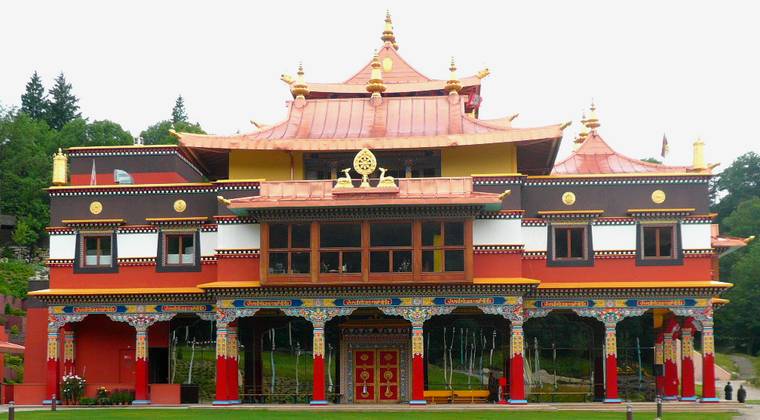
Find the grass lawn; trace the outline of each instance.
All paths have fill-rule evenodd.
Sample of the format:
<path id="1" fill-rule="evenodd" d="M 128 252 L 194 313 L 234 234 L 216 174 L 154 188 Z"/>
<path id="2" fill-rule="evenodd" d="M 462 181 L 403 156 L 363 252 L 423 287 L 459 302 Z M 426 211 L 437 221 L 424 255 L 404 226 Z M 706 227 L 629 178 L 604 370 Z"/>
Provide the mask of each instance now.
<path id="1" fill-rule="evenodd" d="M 15 417 L 20 420 L 45 419 L 65 420 L 70 419 L 81 419 L 88 415 L 99 420 L 126 420 L 147 418 L 154 419 L 195 419 L 202 420 L 223 418 L 227 420 L 248 419 L 253 418 L 262 419 L 312 420 L 319 408 L 299 411 L 277 411 L 240 409 L 236 410 L 204 409 L 101 409 L 63 410 L 55 412 L 41 411 L 17 412 Z M 331 412 L 323 411 L 316 415 L 321 419 L 350 420 L 360 419 L 365 420 L 386 420 L 391 416 L 395 419 L 411 419 L 460 420 L 464 418 L 471 420 L 484 420 L 508 418 L 512 420 L 565 420 L 576 419 L 591 420 L 602 419 L 618 420 L 626 417 L 624 412 L 599 412 L 593 411 L 571 412 L 557 412 L 501 411 L 462 411 L 444 412 L 438 411 L 390 412 Z M 734 413 L 699 413 L 699 420 L 728 420 L 734 417 Z M 694 420 L 694 413 L 667 413 L 667 420 Z M 653 418 L 655 413 L 636 413 L 636 418 Z"/>

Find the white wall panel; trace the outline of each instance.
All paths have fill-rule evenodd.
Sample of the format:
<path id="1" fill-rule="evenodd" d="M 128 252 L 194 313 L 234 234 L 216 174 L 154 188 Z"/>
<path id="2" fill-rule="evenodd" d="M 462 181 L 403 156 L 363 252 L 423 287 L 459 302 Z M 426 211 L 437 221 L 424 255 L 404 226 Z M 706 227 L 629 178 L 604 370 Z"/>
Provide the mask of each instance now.
<path id="1" fill-rule="evenodd" d="M 200 231 L 200 238 L 201 256 L 211 256 L 215 255 L 215 250 L 217 247 L 217 232 L 206 232 Z"/>
<path id="2" fill-rule="evenodd" d="M 683 249 L 707 249 L 711 248 L 711 229 L 710 224 L 681 224 L 682 246 Z"/>
<path id="3" fill-rule="evenodd" d="M 636 225 L 596 225 L 592 227 L 592 240 L 594 250 L 634 250 L 637 248 L 636 239 Z"/>
<path id="4" fill-rule="evenodd" d="M 522 243 L 521 219 L 475 219 L 473 226 L 473 245 L 497 245 L 518 244 Z"/>
<path id="5" fill-rule="evenodd" d="M 217 243 L 216 249 L 260 249 L 260 224 L 218 224 Z"/>
<path id="6" fill-rule="evenodd" d="M 70 235 L 50 235 L 49 247 L 50 245 L 49 254 L 49 258 L 54 259 L 73 259 L 75 255 L 76 235 L 72 234 Z"/>
<path id="7" fill-rule="evenodd" d="M 524 251 L 547 251 L 547 226 L 522 226 L 523 239 L 524 243 Z"/>
<path id="8" fill-rule="evenodd" d="M 119 258 L 143 258 L 148 257 L 155 258 L 157 254 L 158 237 L 158 233 L 117 233 L 117 253 Z"/>

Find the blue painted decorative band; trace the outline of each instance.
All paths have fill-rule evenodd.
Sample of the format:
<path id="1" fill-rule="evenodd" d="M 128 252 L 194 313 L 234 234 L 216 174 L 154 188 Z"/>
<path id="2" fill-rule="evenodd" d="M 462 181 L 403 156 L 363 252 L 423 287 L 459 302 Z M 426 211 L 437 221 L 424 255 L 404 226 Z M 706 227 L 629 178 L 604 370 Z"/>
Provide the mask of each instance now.
<path id="1" fill-rule="evenodd" d="M 693 396 L 689 397 L 681 397 L 680 400 L 683 401 L 696 401 L 697 399 L 697 397 L 696 396 Z"/>
<path id="2" fill-rule="evenodd" d="M 44 405 L 52 405 L 52 400 L 43 400 L 42 403 Z M 56 400 L 56 404 L 60 404 L 61 402 L 60 400 Z"/>
<path id="3" fill-rule="evenodd" d="M 326 405 L 329 403 L 325 400 L 312 400 L 311 402 L 310 400 L 310 405 L 315 406 L 319 406 Z"/>
<path id="4" fill-rule="evenodd" d="M 720 401 L 719 398 L 711 397 L 713 398 L 702 398 L 700 401 L 700 402 L 705 403 L 717 403 Z"/>
<path id="5" fill-rule="evenodd" d="M 666 401 L 673 401 L 678 399 L 678 397 L 676 396 L 663 396 L 663 398 L 662 399 Z"/>
<path id="6" fill-rule="evenodd" d="M 613 399 L 605 398 L 604 403 L 622 403 L 622 399 L 616 398 L 618 399 Z"/>
<path id="7" fill-rule="evenodd" d="M 425 400 L 410 400 L 409 403 L 411 405 L 426 405 L 427 403 L 427 401 Z"/>
<path id="8" fill-rule="evenodd" d="M 509 401 L 508 399 L 509 404 L 526 404 L 529 402 L 526 400 L 514 400 L 510 399 Z"/>
<path id="9" fill-rule="evenodd" d="M 132 400 L 132 405 L 148 405 L 152 402 L 149 400 L 134 400 L 133 402 Z"/>
<path id="10" fill-rule="evenodd" d="M 229 404 L 241 404 L 241 400 L 231 400 L 230 399 Z"/>
<path id="11" fill-rule="evenodd" d="M 231 403 L 231 401 L 227 400 L 214 400 L 212 403 L 212 405 L 230 405 Z"/>

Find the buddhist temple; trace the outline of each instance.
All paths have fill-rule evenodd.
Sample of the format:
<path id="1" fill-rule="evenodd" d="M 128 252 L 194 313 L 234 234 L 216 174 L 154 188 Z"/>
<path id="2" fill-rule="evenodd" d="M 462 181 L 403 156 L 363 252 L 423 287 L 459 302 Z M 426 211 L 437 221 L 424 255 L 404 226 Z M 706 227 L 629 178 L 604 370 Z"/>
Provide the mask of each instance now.
<path id="1" fill-rule="evenodd" d="M 749 239 L 721 237 L 708 210 L 711 166 L 705 162 L 704 143 L 696 141 L 692 166 L 671 166 L 646 162 L 617 153 L 603 137 L 603 128 L 594 105 L 583 116 L 575 150 L 562 160 L 556 156 L 569 122 L 537 127 L 520 127 L 515 115 L 481 120 L 482 84 L 490 70 L 461 75 L 453 58 L 441 57 L 441 78 L 424 76 L 405 59 L 389 13 L 378 45 L 369 45 L 358 71 L 341 83 L 312 82 L 308 70 L 328 63 L 303 63 L 294 75 L 282 75 L 287 109 L 281 121 L 234 135 L 207 135 L 173 132 L 179 145 L 98 147 L 74 147 L 59 152 L 50 189 L 50 281 L 29 293 L 35 303 L 28 313 L 25 383 L 15 389 L 17 403 L 49 403 L 61 397 L 61 375 L 74 372 L 87 377 L 89 387 L 106 386 L 134 391 L 134 404 L 180 404 L 185 382 L 167 373 L 176 362 L 172 344 L 190 328 L 203 328 L 215 346 L 213 405 L 271 402 L 278 395 L 262 352 L 275 350 L 274 329 L 306 324 L 304 347 L 311 371 L 283 394 L 306 393 L 309 404 L 401 403 L 414 404 L 485 400 L 490 393 L 473 378 L 494 373 L 500 380 L 498 401 L 522 405 L 541 397 L 533 383 L 541 377 L 532 336 L 555 312 L 576 319 L 588 331 L 589 384 L 594 401 L 621 403 L 618 344 L 620 325 L 631 319 L 647 319 L 642 325 L 653 341 L 646 369 L 656 383 L 647 397 L 716 403 L 713 311 L 725 301 L 718 296 L 732 284 L 718 281 L 718 257 L 745 244 Z M 467 390 L 452 384 L 452 346 L 472 349 Z M 446 385 L 436 387 L 434 373 L 442 370 Z M 450 328 L 456 322 L 471 322 L 472 329 Z M 695 371 L 695 353 L 700 352 L 702 371 Z M 695 377 L 701 377 L 701 395 L 697 395 Z"/>

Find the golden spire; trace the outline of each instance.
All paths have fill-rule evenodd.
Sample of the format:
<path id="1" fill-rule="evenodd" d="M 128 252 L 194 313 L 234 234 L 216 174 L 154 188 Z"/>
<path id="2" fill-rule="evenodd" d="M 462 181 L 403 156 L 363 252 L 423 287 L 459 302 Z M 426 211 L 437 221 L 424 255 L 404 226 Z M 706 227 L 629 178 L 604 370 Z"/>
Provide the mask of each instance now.
<path id="1" fill-rule="evenodd" d="M 366 90 L 372 94 L 371 97 L 380 97 L 382 92 L 386 91 L 386 87 L 383 82 L 382 75 L 382 66 L 380 62 L 378 53 L 375 51 L 371 65 L 371 76 L 366 85 Z"/>
<path id="2" fill-rule="evenodd" d="M 600 126 L 600 125 L 596 112 L 596 108 L 594 103 L 592 99 L 592 101 L 590 107 L 590 112 L 588 117 L 585 121 L 585 126 L 590 129 L 594 130 Z"/>
<path id="3" fill-rule="evenodd" d="M 59 148 L 57 153 L 53 156 L 53 166 L 52 185 L 67 185 L 67 158 L 62 152 L 61 148 Z"/>
<path id="4" fill-rule="evenodd" d="M 304 79 L 304 74 L 303 67 L 301 63 L 299 63 L 298 71 L 296 80 L 291 84 L 291 91 L 292 95 L 296 98 L 304 98 L 309 95 L 310 91 Z"/>
<path id="5" fill-rule="evenodd" d="M 457 76 L 457 69 L 453 56 L 451 59 L 451 63 L 449 68 L 450 72 L 450 76 L 445 85 L 444 90 L 451 94 L 454 92 L 458 93 L 462 88 L 461 84 Z"/>
<path id="6" fill-rule="evenodd" d="M 386 12 L 384 32 L 382 34 L 381 39 L 384 43 L 389 42 L 394 48 L 394 49 L 398 50 L 398 45 L 396 41 L 391 18 L 389 11 L 388 9 Z"/>

